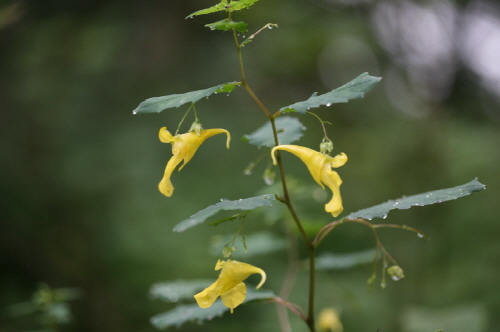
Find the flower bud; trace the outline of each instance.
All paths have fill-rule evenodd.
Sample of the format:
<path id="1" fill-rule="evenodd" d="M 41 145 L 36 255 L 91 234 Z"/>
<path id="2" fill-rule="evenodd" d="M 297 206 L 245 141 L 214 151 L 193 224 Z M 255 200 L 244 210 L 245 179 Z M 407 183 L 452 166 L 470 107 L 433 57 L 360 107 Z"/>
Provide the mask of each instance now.
<path id="1" fill-rule="evenodd" d="M 391 277 L 393 280 L 397 281 L 405 277 L 403 269 L 399 266 L 398 265 L 394 265 L 387 268 L 387 272 Z"/>
<path id="2" fill-rule="evenodd" d="M 194 122 L 193 122 L 189 131 L 190 132 L 194 131 L 199 137 L 203 128 L 200 122 L 196 121 Z"/>
<path id="3" fill-rule="evenodd" d="M 320 152 L 324 154 L 328 154 L 329 155 L 333 149 L 333 143 L 329 140 L 325 141 L 323 141 L 320 145 Z"/>

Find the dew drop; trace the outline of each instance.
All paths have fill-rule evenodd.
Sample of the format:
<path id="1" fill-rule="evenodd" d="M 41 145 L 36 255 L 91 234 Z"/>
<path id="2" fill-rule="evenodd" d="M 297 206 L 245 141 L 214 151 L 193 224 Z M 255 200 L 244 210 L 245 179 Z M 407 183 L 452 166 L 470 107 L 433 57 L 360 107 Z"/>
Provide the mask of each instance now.
<path id="1" fill-rule="evenodd" d="M 221 198 L 220 200 L 221 202 L 228 201 L 230 201 L 226 198 Z"/>
<path id="2" fill-rule="evenodd" d="M 252 173 L 252 171 L 250 170 L 245 170 L 244 173 L 246 175 L 251 175 Z"/>
<path id="3" fill-rule="evenodd" d="M 136 110 L 132 110 L 134 111 L 131 113 L 136 114 L 137 114 L 137 109 L 134 109 Z"/>
<path id="4" fill-rule="evenodd" d="M 268 29 L 272 29 L 272 26 L 268 26 Z"/>
<path id="5" fill-rule="evenodd" d="M 392 276 L 391 278 L 393 279 L 391 280 L 398 281 L 400 280 L 400 278 L 396 276 Z"/>
<path id="6" fill-rule="evenodd" d="M 329 107 L 331 106 L 331 103 L 327 103 L 326 106 Z"/>
<path id="7" fill-rule="evenodd" d="M 417 235 L 419 238 L 423 238 L 425 236 L 421 233 L 417 233 Z"/>

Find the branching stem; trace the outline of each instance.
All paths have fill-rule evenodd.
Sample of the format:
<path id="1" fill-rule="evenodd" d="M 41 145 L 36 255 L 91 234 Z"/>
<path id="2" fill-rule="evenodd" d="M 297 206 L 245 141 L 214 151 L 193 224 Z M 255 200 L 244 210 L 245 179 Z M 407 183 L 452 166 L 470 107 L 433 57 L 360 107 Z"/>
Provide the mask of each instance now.
<path id="1" fill-rule="evenodd" d="M 315 294 L 315 247 L 308 236 L 296 212 L 292 202 L 290 196 L 286 180 L 284 168 L 279 151 L 276 151 L 276 158 L 280 174 L 284 197 L 282 201 L 287 207 L 309 251 L 309 260 L 310 264 L 309 269 L 309 289 L 308 312 L 307 316 L 300 314 L 290 306 L 286 305 L 288 302 L 280 298 L 282 302 L 276 301 L 278 303 L 283 304 L 305 321 L 311 332 L 315 332 L 314 308 Z M 280 111 L 272 114 L 269 111 L 256 95 L 247 83 L 245 73 L 242 56 L 241 45 L 238 40 L 236 30 L 232 29 L 234 41 L 237 49 L 238 55 L 239 65 L 241 76 L 241 84 L 266 115 L 271 124 L 275 145 L 279 145 L 278 131 L 274 120 L 280 115 Z M 281 322 L 282 330 L 286 329 Z M 229 19 L 231 19 L 231 13 L 229 13 Z M 292 285 L 287 285 L 291 289 Z"/>

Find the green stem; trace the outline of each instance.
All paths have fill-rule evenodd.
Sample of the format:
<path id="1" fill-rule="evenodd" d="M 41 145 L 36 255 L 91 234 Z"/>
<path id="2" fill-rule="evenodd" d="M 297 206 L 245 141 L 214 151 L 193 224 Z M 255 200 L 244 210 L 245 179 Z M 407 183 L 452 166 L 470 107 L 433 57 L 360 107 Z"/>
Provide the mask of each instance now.
<path id="1" fill-rule="evenodd" d="M 305 242 L 309 252 L 309 259 L 310 263 L 309 270 L 310 275 L 309 282 L 309 298 L 308 317 L 301 317 L 306 323 L 309 328 L 310 332 L 315 332 L 314 310 L 315 288 L 315 248 L 311 240 L 308 236 L 296 212 L 291 200 L 288 188 L 283 164 L 281 158 L 280 151 L 276 151 L 276 158 L 279 170 L 284 196 L 284 201 L 299 231 Z M 237 48 L 240 72 L 241 74 L 241 84 L 267 116 L 271 124 L 275 145 L 279 145 L 278 132 L 276 127 L 275 120 L 280 113 L 271 114 L 249 86 L 246 80 L 241 49 L 242 47 L 238 40 L 236 32 L 233 28 L 233 37 Z M 286 328 L 282 323 L 282 329 Z M 229 12 L 229 17 L 231 20 L 231 15 Z"/>
<path id="2" fill-rule="evenodd" d="M 315 247 L 311 245 L 309 251 L 309 297 L 308 316 L 306 322 L 311 332 L 315 332 L 314 306 L 315 296 Z"/>

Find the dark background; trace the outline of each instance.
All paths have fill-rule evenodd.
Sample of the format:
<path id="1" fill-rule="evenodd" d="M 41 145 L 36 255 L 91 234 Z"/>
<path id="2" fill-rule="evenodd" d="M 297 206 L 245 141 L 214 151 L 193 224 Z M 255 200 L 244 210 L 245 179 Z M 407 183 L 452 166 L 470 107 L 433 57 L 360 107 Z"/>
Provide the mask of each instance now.
<path id="1" fill-rule="evenodd" d="M 246 166 L 263 152 L 239 140 L 265 122 L 264 115 L 240 87 L 229 96 L 217 95 L 196 104 L 204 128 L 226 128 L 234 135 L 230 151 L 225 149 L 222 135 L 207 141 L 186 168 L 172 177 L 176 190 L 172 198 L 165 198 L 156 190 L 171 149 L 158 141 L 157 132 L 163 125 L 174 131 L 187 108 L 171 109 L 160 114 L 132 115 L 132 110 L 146 98 L 207 88 L 239 79 L 235 46 L 229 33 L 208 30 L 204 25 L 224 18 L 222 13 L 183 19 L 190 13 L 216 3 L 203 0 L 117 1 L 108 0 L 22 1 L 0 1 L 0 74 L 2 219 L 0 233 L 0 332 L 37 330 L 35 315 L 15 316 L 11 306 L 29 300 L 41 281 L 54 288 L 74 287 L 80 289 L 82 297 L 69 303 L 74 320 L 61 331 L 154 331 L 148 318 L 174 306 L 147 297 L 150 285 L 158 281 L 216 277 L 213 267 L 217 258 L 209 255 L 207 248 L 214 234 L 233 234 L 237 226 L 229 224 L 215 228 L 202 225 L 179 235 L 170 231 L 176 223 L 222 198 L 235 199 L 254 196 L 264 186 L 259 165 L 251 176 L 242 175 Z M 346 331 L 419 332 L 443 329 L 447 332 L 500 331 L 500 253 L 498 217 L 500 144 L 500 6 L 495 1 L 400 1 L 264 0 L 233 16 L 248 23 L 252 33 L 267 23 L 279 23 L 279 28 L 264 31 L 243 50 L 249 84 L 272 111 L 309 97 L 313 92 L 326 93 L 365 72 L 384 78 L 365 98 L 316 110 L 326 121 L 337 152 L 345 151 L 350 161 L 338 171 L 344 181 L 342 191 L 346 213 L 399 197 L 463 184 L 477 177 L 488 189 L 457 201 L 394 212 L 384 221 L 419 228 L 431 237 L 431 241 L 420 240 L 414 233 L 397 230 L 380 231 L 384 244 L 405 270 L 406 279 L 369 292 L 366 281 L 371 271 L 369 263 L 349 270 L 323 273 L 318 276 L 318 307 L 335 306 L 341 313 Z M 278 331 L 274 305 L 238 307 L 235 313 L 202 325 L 186 324 L 182 331 Z M 353 252 L 374 247 L 369 229 L 351 223 L 336 229 L 319 249 L 339 253 Z M 248 262 L 268 271 L 267 288 L 277 292 L 283 279 L 285 252 L 249 258 Z M 317 120 L 312 117 L 299 117 L 309 130 L 299 144 L 316 148 L 322 137 Z M 312 179 L 296 158 L 286 156 L 288 173 L 311 185 Z M 292 300 L 305 306 L 306 273 L 299 275 Z M 255 217 L 246 222 L 249 231 L 266 228 L 279 234 L 279 225 L 269 226 Z M 295 332 L 307 330 L 302 322 L 292 319 Z M 319 212 L 315 218 L 325 225 L 332 218 Z"/>

